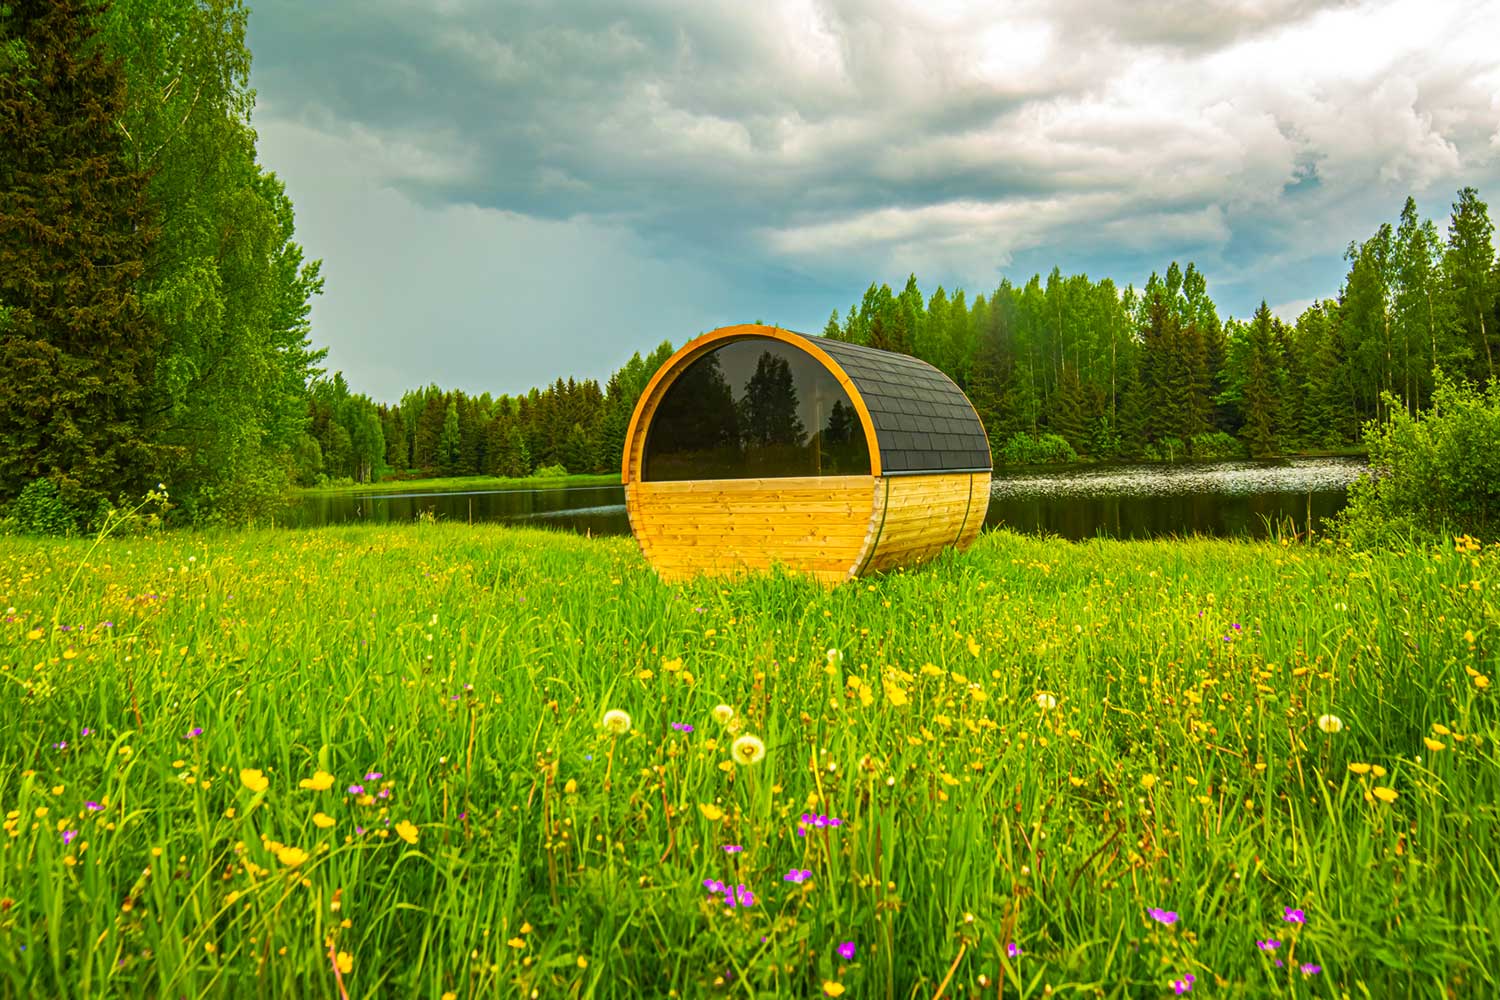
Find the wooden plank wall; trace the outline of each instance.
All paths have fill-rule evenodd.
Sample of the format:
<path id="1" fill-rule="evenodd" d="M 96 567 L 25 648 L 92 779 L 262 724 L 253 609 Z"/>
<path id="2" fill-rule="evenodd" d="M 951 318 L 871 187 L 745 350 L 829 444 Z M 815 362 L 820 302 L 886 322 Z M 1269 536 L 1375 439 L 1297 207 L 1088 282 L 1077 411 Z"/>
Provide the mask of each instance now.
<path id="1" fill-rule="evenodd" d="M 965 545 L 972 541 L 982 523 L 985 508 L 981 505 L 977 516 L 973 512 L 975 504 L 987 504 L 989 474 L 939 473 L 940 474 L 888 477 L 883 521 L 875 547 L 861 573 L 867 573 L 920 564 L 954 543 Z M 976 495 L 976 490 L 982 488 L 983 496 Z"/>
<path id="2" fill-rule="evenodd" d="M 878 528 L 877 494 L 885 491 L 875 476 L 827 477 L 627 483 L 626 506 L 632 528 L 645 556 L 664 580 L 677 581 L 702 573 L 724 575 L 769 569 L 774 562 L 832 583 L 849 578 L 861 564 Z"/>

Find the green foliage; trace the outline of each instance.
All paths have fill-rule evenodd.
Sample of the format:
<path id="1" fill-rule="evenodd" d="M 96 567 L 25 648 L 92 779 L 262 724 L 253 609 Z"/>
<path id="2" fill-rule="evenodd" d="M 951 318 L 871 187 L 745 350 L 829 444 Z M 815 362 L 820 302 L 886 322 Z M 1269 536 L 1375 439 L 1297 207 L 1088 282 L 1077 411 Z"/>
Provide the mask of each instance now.
<path id="1" fill-rule="evenodd" d="M 1076 461 L 1078 456 L 1067 440 L 1056 434 L 1033 435 L 1017 432 L 1007 439 L 994 456 L 996 463 L 1002 465 L 1054 464 Z"/>
<path id="2" fill-rule="evenodd" d="M 78 534 L 85 530 L 92 514 L 64 498 L 56 483 L 52 479 L 40 478 L 28 484 L 5 510 L 5 522 L 8 530 L 22 534 L 64 536 Z"/>
<path id="3" fill-rule="evenodd" d="M 1215 431 L 1207 434 L 1195 435 L 1191 441 L 1191 453 L 1195 460 L 1222 460 L 1240 458 L 1246 456 L 1246 449 L 1243 443 L 1224 431 Z"/>
<path id="4" fill-rule="evenodd" d="M 570 475 L 568 468 L 560 464 L 554 464 L 538 467 L 532 472 L 532 476 L 538 478 L 556 478 Z"/>
<path id="5" fill-rule="evenodd" d="M 1368 423 L 1364 432 L 1372 472 L 1351 485 L 1348 505 L 1338 518 L 1337 531 L 1353 546 L 1364 547 L 1407 544 L 1411 538 L 1463 534 L 1490 540 L 1500 539 L 1500 381 L 1492 381 L 1483 393 L 1467 383 L 1459 383 L 1436 371 L 1432 410 L 1411 415 L 1393 399 L 1387 399 L 1388 420 Z"/>

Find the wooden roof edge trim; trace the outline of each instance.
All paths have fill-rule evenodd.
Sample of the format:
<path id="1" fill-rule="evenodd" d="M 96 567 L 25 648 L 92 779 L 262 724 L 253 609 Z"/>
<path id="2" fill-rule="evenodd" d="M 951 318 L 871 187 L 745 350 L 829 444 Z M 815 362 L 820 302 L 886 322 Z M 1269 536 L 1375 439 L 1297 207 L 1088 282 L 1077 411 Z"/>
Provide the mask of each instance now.
<path id="1" fill-rule="evenodd" d="M 883 477 L 893 478 L 911 476 L 926 476 L 946 474 L 954 474 L 959 475 L 966 474 L 993 473 L 993 466 L 973 467 L 912 469 L 906 470 L 888 470 L 882 473 Z"/>
<path id="2" fill-rule="evenodd" d="M 881 476 L 880 445 L 871 416 L 855 383 L 834 358 L 815 344 L 813 338 L 785 329 L 754 324 L 741 324 L 712 330 L 690 341 L 677 351 L 653 376 L 643 391 L 627 428 L 622 465 L 622 484 L 630 484 L 636 477 L 634 468 L 643 452 L 643 441 L 637 440 L 665 391 L 690 362 L 718 343 L 738 338 L 761 337 L 780 341 L 803 350 L 821 363 L 835 378 L 848 395 L 855 408 L 865 432 L 870 459 L 870 475 Z"/>

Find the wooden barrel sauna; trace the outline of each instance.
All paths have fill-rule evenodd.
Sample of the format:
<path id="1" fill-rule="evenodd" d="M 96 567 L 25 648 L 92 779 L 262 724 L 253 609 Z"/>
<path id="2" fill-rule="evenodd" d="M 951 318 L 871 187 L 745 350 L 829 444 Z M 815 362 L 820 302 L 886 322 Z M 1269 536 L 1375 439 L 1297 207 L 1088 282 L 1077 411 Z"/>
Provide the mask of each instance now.
<path id="1" fill-rule="evenodd" d="M 646 559 L 666 581 L 764 570 L 776 564 L 832 584 L 876 571 L 922 563 L 950 545 L 965 548 L 976 538 L 986 515 L 993 462 L 983 425 L 963 392 L 941 371 L 910 356 L 759 325 L 738 325 L 710 331 L 685 345 L 655 373 L 636 406 L 625 437 L 622 474 L 629 522 Z"/>

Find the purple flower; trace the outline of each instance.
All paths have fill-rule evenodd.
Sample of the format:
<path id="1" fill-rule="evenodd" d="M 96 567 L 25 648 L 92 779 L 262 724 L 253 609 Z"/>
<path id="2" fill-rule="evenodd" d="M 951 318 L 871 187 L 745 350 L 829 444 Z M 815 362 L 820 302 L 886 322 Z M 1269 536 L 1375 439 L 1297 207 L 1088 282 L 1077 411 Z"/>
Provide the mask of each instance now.
<path id="1" fill-rule="evenodd" d="M 76 830 L 69 829 L 62 831 L 61 837 L 65 846 L 70 845 L 73 840 L 78 836 L 78 831 Z"/>
<path id="2" fill-rule="evenodd" d="M 754 903 L 753 893 L 742 883 L 731 889 L 726 886 L 724 890 L 726 906 L 733 908 L 736 904 L 747 907 Z"/>
<path id="3" fill-rule="evenodd" d="M 690 733 L 694 731 L 694 727 L 690 724 L 681 722 L 672 722 L 670 725 L 673 730 L 685 733 Z"/>
<path id="4" fill-rule="evenodd" d="M 56 742 L 51 746 L 55 749 L 66 749 L 68 745 L 67 741 L 59 741 L 61 742 Z"/>
<path id="5" fill-rule="evenodd" d="M 841 826 L 841 819 L 820 814 L 813 814 L 803 813 L 799 822 L 798 836 L 806 836 L 807 827 L 820 829 Z"/>
<path id="6" fill-rule="evenodd" d="M 1012 942 L 1006 945 L 1006 952 L 1009 957 L 1016 958 L 1022 955 L 1023 951 L 1016 942 Z"/>
<path id="7" fill-rule="evenodd" d="M 1269 939 L 1267 940 L 1259 940 L 1256 942 L 1259 949 L 1267 952 L 1272 951 L 1280 947 L 1281 942 L 1279 940 Z"/>
<path id="8" fill-rule="evenodd" d="M 104 806 L 97 802 L 91 801 L 86 802 L 86 809 L 90 811 L 103 811 Z"/>
<path id="9" fill-rule="evenodd" d="M 800 870 L 793 867 L 784 877 L 785 881 L 801 884 L 811 877 L 812 873 L 810 870 Z"/>
<path id="10" fill-rule="evenodd" d="M 1242 627 L 1238 622 L 1232 624 L 1232 628 L 1236 631 L 1240 631 Z"/>
<path id="11" fill-rule="evenodd" d="M 1305 912 L 1301 909 L 1295 909 L 1288 907 L 1284 907 L 1284 922 L 1303 924 L 1305 923 Z"/>
<path id="12" fill-rule="evenodd" d="M 364 786 L 359 784 L 351 784 L 347 790 L 349 794 L 356 795 L 361 795 L 365 793 Z"/>
<path id="13" fill-rule="evenodd" d="M 1173 911 L 1167 911 L 1157 908 L 1152 908 L 1147 911 L 1152 918 L 1165 925 L 1172 925 L 1178 920 L 1178 914 Z"/>
<path id="14" fill-rule="evenodd" d="M 93 734 L 94 732 L 91 728 L 85 727 L 81 730 L 80 736 L 86 737 Z"/>
<path id="15" fill-rule="evenodd" d="M 844 961 L 853 961 L 856 953 L 856 944 L 852 941 L 847 941 L 839 944 L 836 948 L 837 953 Z"/>
<path id="16" fill-rule="evenodd" d="M 727 853 L 737 853 L 742 852 L 743 848 L 742 845 L 722 845 L 722 849 Z"/>
<path id="17" fill-rule="evenodd" d="M 370 771 L 364 776 L 364 780 L 372 781 L 379 780 L 383 777 L 383 773 Z"/>
<path id="18" fill-rule="evenodd" d="M 703 884 L 708 891 L 718 893 L 726 892 L 726 886 L 717 880 L 713 879 L 705 879 Z"/>
<path id="19" fill-rule="evenodd" d="M 1300 971 L 1306 976 L 1315 975 L 1321 972 L 1321 966 L 1311 963 L 1303 963 L 1300 967 Z"/>
<path id="20" fill-rule="evenodd" d="M 202 734 L 203 730 L 202 727 L 194 727 L 181 737 L 183 740 L 190 740 L 195 738 Z"/>
<path id="21" fill-rule="evenodd" d="M 364 827 L 357 825 L 355 829 L 356 835 L 362 835 L 366 832 Z"/>
<path id="22" fill-rule="evenodd" d="M 1196 978 L 1191 974 L 1187 974 L 1183 978 L 1173 981 L 1172 985 L 1175 993 L 1178 995 L 1182 995 L 1191 991 Z"/>
<path id="23" fill-rule="evenodd" d="M 388 799 L 390 795 L 390 790 L 387 788 L 383 788 L 377 793 L 377 797 L 383 799 Z"/>

